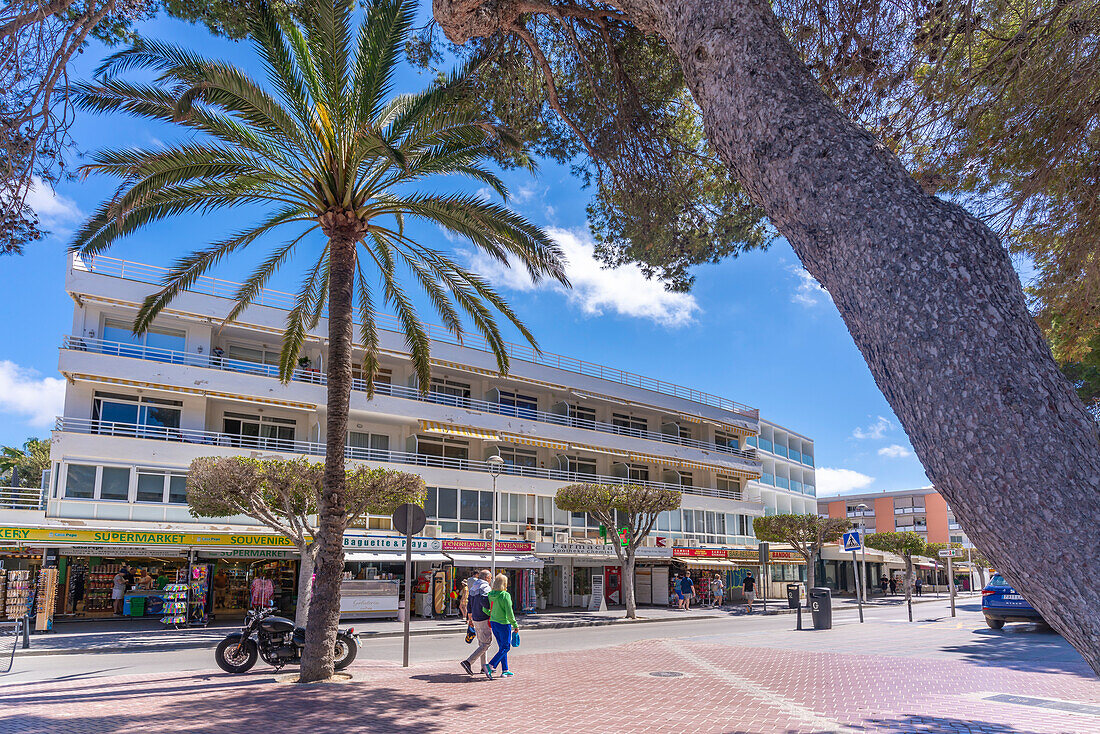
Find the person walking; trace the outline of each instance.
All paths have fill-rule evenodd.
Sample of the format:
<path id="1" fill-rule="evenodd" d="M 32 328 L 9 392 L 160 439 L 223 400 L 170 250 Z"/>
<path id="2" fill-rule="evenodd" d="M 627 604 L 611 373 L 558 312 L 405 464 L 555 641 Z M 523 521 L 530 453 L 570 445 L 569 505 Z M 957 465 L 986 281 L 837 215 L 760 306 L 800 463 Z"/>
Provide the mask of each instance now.
<path id="1" fill-rule="evenodd" d="M 922 578 L 918 576 L 915 580 L 915 590 L 918 597 L 922 596 L 922 591 L 923 583 Z"/>
<path id="2" fill-rule="evenodd" d="M 466 607 L 468 611 L 466 618 L 468 625 L 474 628 L 477 642 L 477 646 L 471 655 L 460 663 L 464 670 L 471 676 L 475 675 L 472 665 L 476 659 L 480 658 L 480 665 L 479 672 L 485 674 L 487 667 L 486 654 L 492 643 L 493 635 L 490 624 L 490 616 L 486 611 L 490 604 L 489 600 L 491 573 L 487 570 L 481 570 L 479 574 L 465 581 L 468 596 Z"/>
<path id="3" fill-rule="evenodd" d="M 683 596 L 683 607 L 685 611 L 690 611 L 691 600 L 694 595 L 694 583 L 689 574 L 685 574 L 681 580 L 681 592 Z"/>
<path id="4" fill-rule="evenodd" d="M 743 593 L 745 599 L 747 603 L 747 609 L 748 613 L 752 613 L 752 608 L 755 597 L 755 589 L 756 581 L 751 571 L 745 576 L 745 577 L 742 583 Z"/>
<path id="5" fill-rule="evenodd" d="M 468 621 L 469 619 L 469 610 L 468 606 L 469 594 L 469 587 L 470 579 L 463 579 L 457 593 L 457 604 L 460 616 Z"/>
<path id="6" fill-rule="evenodd" d="M 123 565 L 112 579 L 112 598 L 114 609 L 114 616 L 123 616 L 124 598 L 128 583 L 128 578 L 132 578 L 127 567 Z"/>
<path id="7" fill-rule="evenodd" d="M 672 589 L 677 601 L 677 609 L 683 609 L 684 604 L 683 599 L 683 594 L 681 590 L 680 579 L 679 574 L 674 574 L 672 581 Z"/>
<path id="8" fill-rule="evenodd" d="M 884 573 L 880 578 L 879 582 L 879 586 L 882 594 L 886 597 L 888 586 L 888 581 L 887 577 Z"/>
<path id="9" fill-rule="evenodd" d="M 890 595 L 895 595 L 897 590 L 897 581 L 895 577 L 891 577 L 889 581 L 889 591 Z"/>
<path id="10" fill-rule="evenodd" d="M 724 600 L 724 583 L 720 574 L 716 573 L 711 583 L 712 608 L 718 608 L 722 607 Z"/>
<path id="11" fill-rule="evenodd" d="M 494 674 L 494 669 L 499 667 L 502 676 L 508 677 L 513 675 L 508 666 L 508 653 L 511 647 L 513 628 L 519 629 L 514 616 L 512 598 L 507 590 L 508 578 L 504 573 L 497 575 L 488 596 L 489 608 L 482 608 L 489 613 L 491 630 L 498 644 L 498 650 L 485 668 L 485 674 L 491 680 Z"/>

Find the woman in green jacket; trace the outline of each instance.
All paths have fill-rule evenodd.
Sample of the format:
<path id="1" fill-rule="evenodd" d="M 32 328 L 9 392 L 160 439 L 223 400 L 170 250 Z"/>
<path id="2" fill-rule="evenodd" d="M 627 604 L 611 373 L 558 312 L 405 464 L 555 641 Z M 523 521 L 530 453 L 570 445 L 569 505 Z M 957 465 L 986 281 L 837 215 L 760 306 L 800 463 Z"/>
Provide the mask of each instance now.
<path id="1" fill-rule="evenodd" d="M 492 679 L 495 668 L 500 667 L 502 677 L 514 675 L 509 669 L 507 655 L 511 645 L 513 627 L 517 627 L 513 609 L 512 598 L 507 590 L 508 580 L 506 574 L 499 574 L 495 577 L 492 589 L 488 595 L 490 607 L 484 610 L 490 615 L 490 626 L 498 645 L 498 651 L 490 661 L 485 671 L 488 678 Z"/>

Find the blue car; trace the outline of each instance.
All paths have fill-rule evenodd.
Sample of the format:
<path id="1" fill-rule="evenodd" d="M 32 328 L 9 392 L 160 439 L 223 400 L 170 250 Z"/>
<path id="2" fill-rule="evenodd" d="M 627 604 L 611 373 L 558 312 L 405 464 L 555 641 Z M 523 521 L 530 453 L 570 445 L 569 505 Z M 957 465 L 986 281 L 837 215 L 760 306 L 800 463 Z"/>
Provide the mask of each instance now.
<path id="1" fill-rule="evenodd" d="M 1022 595 L 1009 585 L 1002 575 L 995 574 L 983 589 L 981 606 L 987 625 L 993 629 L 1001 629 L 1006 622 L 1034 622 L 1045 625 L 1040 613 L 1033 608 Z"/>

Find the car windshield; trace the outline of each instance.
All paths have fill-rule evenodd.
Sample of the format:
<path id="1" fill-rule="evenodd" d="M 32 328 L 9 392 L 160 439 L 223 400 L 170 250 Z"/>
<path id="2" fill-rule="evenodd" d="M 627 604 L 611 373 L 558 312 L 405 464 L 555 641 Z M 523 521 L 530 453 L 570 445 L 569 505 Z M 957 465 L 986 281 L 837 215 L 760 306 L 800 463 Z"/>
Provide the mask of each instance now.
<path id="1" fill-rule="evenodd" d="M 991 586 L 1007 586 L 1009 585 L 1002 575 L 997 574 L 993 576 L 989 582 Z"/>

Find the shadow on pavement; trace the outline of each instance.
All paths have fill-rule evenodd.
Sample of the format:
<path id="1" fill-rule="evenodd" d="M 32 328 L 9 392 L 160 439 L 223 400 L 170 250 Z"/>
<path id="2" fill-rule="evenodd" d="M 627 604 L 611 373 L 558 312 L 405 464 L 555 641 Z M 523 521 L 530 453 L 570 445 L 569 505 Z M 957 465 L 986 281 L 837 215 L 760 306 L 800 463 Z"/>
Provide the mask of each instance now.
<path id="1" fill-rule="evenodd" d="M 917 715 L 902 715 L 890 718 L 874 718 L 867 721 L 867 728 L 877 732 L 895 732 L 903 734 L 1051 734 L 1047 732 L 1030 729 L 1021 729 L 1002 722 L 981 721 L 973 719 L 967 720 L 945 717 Z"/>
<path id="2" fill-rule="evenodd" d="M 1007 624 L 1002 630 L 978 629 L 972 632 L 973 642 L 953 645 L 945 645 L 940 649 L 959 655 L 962 660 L 977 665 L 996 667 L 1005 667 L 1026 672 L 1067 673 L 1093 679 L 1095 676 L 1077 651 L 1061 636 L 1048 628 L 1034 624 Z"/>
<path id="3" fill-rule="evenodd" d="M 31 694 L 4 698 L 18 713 L 6 715 L 0 707 L 0 731 L 42 734 L 147 734 L 151 732 L 186 732 L 190 734 L 236 734 L 240 732 L 277 732 L 283 734 L 338 732 L 396 732 L 415 728 L 418 733 L 444 732 L 455 715 L 478 707 L 476 703 L 446 704 L 434 697 L 412 694 L 390 687 L 374 687 L 368 684 L 318 684 L 307 686 L 273 683 L 270 676 L 247 676 L 230 681 L 218 675 L 173 679 L 159 679 L 151 686 L 143 680 L 113 681 L 66 691 L 62 697 Z M 94 716 L 76 714 L 65 710 L 64 704 L 98 699 L 126 702 L 117 706 L 98 705 Z"/>

